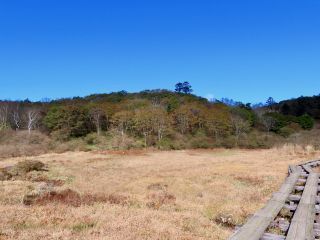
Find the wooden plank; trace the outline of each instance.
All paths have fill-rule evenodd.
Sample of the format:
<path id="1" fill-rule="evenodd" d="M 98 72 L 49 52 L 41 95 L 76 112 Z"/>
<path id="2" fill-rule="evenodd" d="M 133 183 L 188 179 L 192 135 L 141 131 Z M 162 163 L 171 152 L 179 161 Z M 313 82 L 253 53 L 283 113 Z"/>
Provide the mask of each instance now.
<path id="1" fill-rule="evenodd" d="M 306 171 L 308 173 L 312 173 L 313 171 L 311 167 L 306 165 L 307 166 L 303 166 L 303 167 Z"/>
<path id="2" fill-rule="evenodd" d="M 310 173 L 305 188 L 298 206 L 296 211 L 291 222 L 289 230 L 287 235 L 286 240 L 314 240 L 314 230 L 315 208 L 317 190 L 318 184 L 319 174 L 315 173 Z"/>
<path id="3" fill-rule="evenodd" d="M 295 211 L 297 209 L 297 205 L 292 205 L 286 204 L 285 203 L 284 208 L 290 210 L 291 211 Z"/>
<path id="4" fill-rule="evenodd" d="M 304 190 L 304 186 L 295 186 L 295 190 L 298 191 L 303 191 Z"/>
<path id="5" fill-rule="evenodd" d="M 293 165 L 289 165 L 288 172 L 290 174 L 298 171 L 298 169 L 299 171 L 298 166 Z"/>
<path id="6" fill-rule="evenodd" d="M 285 202 L 294 188 L 296 183 L 300 176 L 301 170 L 291 174 L 285 181 L 278 192 L 273 195 L 264 208 L 261 209 L 252 216 L 242 228 L 241 228 L 228 239 L 232 240 L 259 240 L 264 234 L 266 230 L 270 224 L 276 217 L 285 204 Z"/>
<path id="7" fill-rule="evenodd" d="M 312 168 L 320 165 L 320 160 L 312 160 L 302 165 L 294 166 L 289 166 L 288 170 L 289 176 L 283 184 L 278 192 L 273 195 L 264 208 L 258 211 L 254 216 L 250 218 L 248 222 L 233 235 L 228 239 L 233 240 L 291 240 L 313 240 L 315 235 L 320 236 L 320 224 L 314 224 L 315 215 L 316 211 L 320 213 L 320 206 L 315 207 L 316 202 L 320 204 L 320 197 L 316 196 L 320 187 L 318 187 L 319 179 L 319 174 L 313 172 Z M 267 233 L 265 231 L 278 214 L 283 207 L 295 212 L 290 225 L 287 236 L 278 235 Z M 303 191 L 302 195 L 295 195 L 291 194 L 294 189 L 298 191 Z M 305 186 L 295 186 L 296 183 L 306 183 Z M 290 204 L 285 204 L 286 200 L 291 200 Z M 292 202 L 298 202 L 298 205 L 297 205 Z M 301 177 L 306 177 L 307 179 L 299 178 Z"/>
<path id="8" fill-rule="evenodd" d="M 265 233 L 261 238 L 260 240 L 285 240 L 285 236 L 268 233 Z"/>
<path id="9" fill-rule="evenodd" d="M 290 194 L 292 195 L 289 195 L 288 199 L 291 201 L 300 201 L 301 197 L 301 195 L 296 195 Z"/>

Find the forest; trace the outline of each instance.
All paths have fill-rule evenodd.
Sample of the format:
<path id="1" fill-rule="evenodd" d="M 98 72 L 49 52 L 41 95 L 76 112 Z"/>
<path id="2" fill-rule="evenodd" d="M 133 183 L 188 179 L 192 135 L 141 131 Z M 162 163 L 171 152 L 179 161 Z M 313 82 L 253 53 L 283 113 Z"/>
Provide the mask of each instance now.
<path id="1" fill-rule="evenodd" d="M 95 94 L 84 97 L 80 97 L 32 102 L 28 100 L 20 101 L 0 101 L 0 108 L 0 143 L 21 131 L 30 134 L 37 132 L 48 137 L 52 141 L 63 143 L 81 139 L 88 146 L 92 148 L 111 149 L 122 149 L 154 147 L 160 149 L 210 148 L 219 147 L 267 148 L 271 147 L 277 142 L 282 141 L 297 133 L 313 129 L 316 123 L 320 118 L 320 96 L 308 97 L 302 97 L 277 103 L 270 97 L 265 104 L 252 105 L 248 103 L 237 102 L 226 98 L 219 100 L 209 100 L 192 94 L 192 89 L 189 83 L 177 83 L 175 91 L 159 89 L 142 91 L 137 93 L 130 93 L 123 91 L 106 94 Z"/>

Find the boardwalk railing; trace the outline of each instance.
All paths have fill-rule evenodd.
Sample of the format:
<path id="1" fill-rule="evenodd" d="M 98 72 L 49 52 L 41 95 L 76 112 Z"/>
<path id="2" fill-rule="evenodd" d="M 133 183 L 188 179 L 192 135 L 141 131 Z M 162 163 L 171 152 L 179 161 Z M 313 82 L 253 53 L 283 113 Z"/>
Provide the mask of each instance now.
<path id="1" fill-rule="evenodd" d="M 320 212 L 320 197 L 318 197 L 319 185 L 319 174 L 313 171 L 313 168 L 320 165 L 320 160 L 315 160 L 296 166 L 290 166 L 288 171 L 289 175 L 278 192 L 274 193 L 272 197 L 263 208 L 257 212 L 240 228 L 228 239 L 231 240 L 309 240 L 320 239 L 320 217 L 318 220 L 318 215 Z"/>

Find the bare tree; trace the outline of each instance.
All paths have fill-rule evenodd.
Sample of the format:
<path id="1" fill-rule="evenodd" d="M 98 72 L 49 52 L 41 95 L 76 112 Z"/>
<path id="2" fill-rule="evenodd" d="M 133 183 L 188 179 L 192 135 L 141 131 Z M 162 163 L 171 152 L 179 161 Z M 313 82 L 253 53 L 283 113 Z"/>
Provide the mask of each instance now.
<path id="1" fill-rule="evenodd" d="M 270 132 L 272 128 L 274 128 L 276 124 L 276 120 L 270 116 L 262 116 L 261 123 L 262 121 L 262 123 L 265 127 L 268 133 Z"/>
<path id="2" fill-rule="evenodd" d="M 13 106 L 11 112 L 11 120 L 12 120 L 11 122 L 14 127 L 16 131 L 20 129 L 21 125 L 21 113 L 20 104 L 18 103 L 19 104 L 14 104 L 17 106 Z"/>
<path id="3" fill-rule="evenodd" d="M 168 127 L 169 123 L 169 118 L 167 113 L 164 109 L 159 106 L 155 106 L 149 111 L 153 114 L 151 116 L 153 125 L 153 129 L 155 133 L 156 133 L 158 137 L 158 141 L 160 141 L 163 137 L 164 134 Z"/>
<path id="4" fill-rule="evenodd" d="M 149 110 L 151 109 L 142 108 L 144 109 L 138 109 L 135 111 L 134 120 L 134 126 L 135 130 L 139 133 L 142 133 L 144 137 L 144 144 L 147 149 L 148 144 L 147 139 L 148 141 L 148 136 L 154 131 L 153 118 L 153 113 Z"/>
<path id="5" fill-rule="evenodd" d="M 220 137 L 229 133 L 231 129 L 230 115 L 228 111 L 227 111 L 223 108 L 215 107 L 217 108 L 214 108 L 208 109 L 207 113 L 204 118 L 206 130 L 215 137 L 216 142 L 220 142 Z"/>
<path id="6" fill-rule="evenodd" d="M 246 132 L 250 129 L 250 125 L 248 121 L 244 119 L 240 116 L 235 114 L 232 114 L 231 117 L 231 123 L 233 128 L 234 134 L 236 138 L 236 145 L 238 146 L 240 136 Z"/>
<path id="7" fill-rule="evenodd" d="M 268 133 L 275 127 L 277 123 L 275 119 L 267 114 L 269 111 L 265 109 L 261 108 L 259 109 L 255 109 L 255 112 L 263 126 L 265 127 Z"/>
<path id="8" fill-rule="evenodd" d="M 31 130 L 35 129 L 36 125 L 37 127 L 38 122 L 40 119 L 40 113 L 38 109 L 34 108 L 29 108 L 31 109 L 26 110 L 26 118 L 27 128 L 30 135 L 31 131 Z"/>
<path id="9" fill-rule="evenodd" d="M 95 108 L 90 111 L 90 113 L 91 119 L 95 126 L 97 131 L 97 135 L 100 136 L 102 128 L 103 122 L 106 118 L 105 116 L 105 112 L 101 109 L 97 108 Z"/>
<path id="10" fill-rule="evenodd" d="M 133 115 L 134 115 L 132 111 L 122 110 L 124 111 L 120 111 L 114 114 L 112 118 L 112 125 L 119 131 L 121 135 L 123 140 L 125 135 L 130 128 L 132 128 L 133 122 Z"/>
<path id="11" fill-rule="evenodd" d="M 194 121 L 194 116 L 189 106 L 183 105 L 175 111 L 174 116 L 173 116 L 175 124 L 177 128 L 180 132 L 181 134 L 185 134 L 186 133 L 192 129 L 192 124 Z"/>
<path id="12" fill-rule="evenodd" d="M 0 130 L 8 128 L 8 120 L 9 108 L 9 104 L 6 102 L 0 102 Z"/>

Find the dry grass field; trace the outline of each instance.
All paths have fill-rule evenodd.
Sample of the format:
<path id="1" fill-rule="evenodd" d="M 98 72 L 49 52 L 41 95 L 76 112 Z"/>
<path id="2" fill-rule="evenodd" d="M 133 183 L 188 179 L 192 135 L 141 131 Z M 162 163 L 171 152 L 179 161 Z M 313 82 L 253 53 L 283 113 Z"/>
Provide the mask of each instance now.
<path id="1" fill-rule="evenodd" d="M 196 150 L 157 152 L 106 152 L 102 153 L 84 152 L 71 152 L 60 154 L 48 154 L 35 157 L 4 159 L 0 161 L 0 167 L 9 166 L 26 159 L 41 160 L 49 171 L 38 173 L 32 173 L 25 179 L 17 179 L 0 182 L 0 239 L 159 239 L 225 239 L 232 233 L 234 225 L 243 224 L 247 218 L 264 204 L 275 190 L 279 187 L 286 176 L 288 165 L 319 157 L 320 153 L 313 150 L 289 146 L 280 149 L 262 150 Z M 53 187 L 55 194 L 48 194 L 27 205 L 22 202 L 24 196 L 41 185 L 42 181 Z"/>

